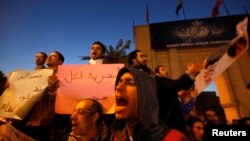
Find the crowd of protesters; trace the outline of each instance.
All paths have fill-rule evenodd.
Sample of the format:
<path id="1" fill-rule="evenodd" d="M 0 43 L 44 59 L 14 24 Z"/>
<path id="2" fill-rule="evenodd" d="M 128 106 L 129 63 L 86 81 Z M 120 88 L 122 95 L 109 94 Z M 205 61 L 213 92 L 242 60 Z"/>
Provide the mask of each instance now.
<path id="1" fill-rule="evenodd" d="M 103 114 L 102 110 L 102 106 L 97 100 L 89 98 L 81 100 L 76 106 L 73 114 L 59 114 L 55 113 L 55 100 L 60 83 L 57 77 L 58 66 L 63 64 L 65 57 L 58 51 L 53 51 L 48 55 L 43 52 L 38 52 L 35 57 L 35 66 L 34 70 L 48 68 L 54 71 L 53 75 L 48 77 L 48 86 L 45 92 L 41 98 L 32 108 L 27 116 L 22 120 L 6 119 L 2 118 L 0 127 L 10 122 L 13 127 L 23 135 L 30 137 L 30 140 L 45 141 L 148 141 L 162 140 L 167 141 L 202 141 L 205 134 L 205 127 L 210 125 L 219 124 L 228 124 L 225 120 L 221 119 L 216 110 L 211 107 L 204 110 L 202 116 L 196 114 L 195 104 L 197 95 L 195 92 L 194 84 L 195 78 L 205 64 L 190 62 L 187 66 L 187 70 L 177 79 L 171 79 L 166 68 L 162 65 L 157 66 L 154 71 L 147 66 L 147 56 L 140 50 L 134 50 L 129 53 L 124 67 L 120 69 L 117 75 L 115 85 L 115 114 Z M 110 63 L 105 58 L 105 45 L 98 40 L 91 45 L 89 65 L 100 64 L 106 64 Z M 7 78 L 1 72 L 1 95 L 8 86 Z M 12 133 L 4 133 L 0 128 L 0 140 L 7 141 L 8 137 Z M 246 124 L 250 121 L 248 117 L 243 118 L 245 119 L 240 120 L 239 124 Z M 17 137 L 15 140 L 22 140 Z"/>

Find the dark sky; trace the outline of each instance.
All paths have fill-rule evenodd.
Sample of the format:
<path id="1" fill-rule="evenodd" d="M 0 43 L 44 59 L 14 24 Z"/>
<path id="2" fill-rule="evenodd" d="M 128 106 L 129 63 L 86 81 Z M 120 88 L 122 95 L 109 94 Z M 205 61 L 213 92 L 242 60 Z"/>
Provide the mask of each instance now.
<path id="1" fill-rule="evenodd" d="M 146 2 L 148 1 L 149 15 L 150 23 L 174 21 L 189 19 L 210 18 L 212 9 L 216 0 L 183 0 L 185 14 L 185 18 L 182 9 L 179 13 L 179 17 L 175 13 L 177 0 L 0 0 L 0 68 L 6 76 L 12 70 L 22 68 L 31 71 L 34 67 L 34 57 L 37 52 L 42 51 L 49 53 L 55 50 L 62 52 L 65 57 L 65 64 L 86 64 L 87 62 L 82 62 L 78 56 L 87 55 L 89 54 L 91 44 L 97 40 L 101 41 L 107 46 L 111 45 L 115 47 L 119 39 L 123 39 L 124 43 L 128 40 L 133 40 L 133 20 L 135 25 L 146 25 Z M 219 16 L 246 14 L 250 7 L 250 0 L 224 0 L 228 13 L 223 5 L 220 8 L 220 12 Z M 136 47 L 132 43 L 129 52 Z"/>

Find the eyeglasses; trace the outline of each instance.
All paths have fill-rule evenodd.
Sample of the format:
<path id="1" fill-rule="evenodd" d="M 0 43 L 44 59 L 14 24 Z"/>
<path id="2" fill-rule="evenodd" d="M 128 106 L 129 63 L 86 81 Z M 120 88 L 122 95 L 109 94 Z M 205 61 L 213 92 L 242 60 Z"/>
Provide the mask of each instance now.
<path id="1" fill-rule="evenodd" d="M 80 109 L 75 109 L 73 112 L 73 114 L 79 115 L 83 116 L 87 114 L 94 114 L 94 112 L 92 111 Z"/>

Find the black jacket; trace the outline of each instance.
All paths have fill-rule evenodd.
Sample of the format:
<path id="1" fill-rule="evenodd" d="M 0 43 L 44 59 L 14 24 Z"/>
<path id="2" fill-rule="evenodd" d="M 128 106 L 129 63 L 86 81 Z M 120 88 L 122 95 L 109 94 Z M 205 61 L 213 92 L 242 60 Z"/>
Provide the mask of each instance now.
<path id="1" fill-rule="evenodd" d="M 168 78 L 161 77 L 155 76 L 156 81 L 157 85 L 157 93 L 159 101 L 159 114 L 160 120 L 170 127 L 178 130 L 184 133 L 185 133 L 186 129 L 185 125 L 185 121 L 180 105 L 177 92 L 181 90 L 189 89 L 194 83 L 194 81 L 185 73 L 180 77 L 176 80 Z"/>

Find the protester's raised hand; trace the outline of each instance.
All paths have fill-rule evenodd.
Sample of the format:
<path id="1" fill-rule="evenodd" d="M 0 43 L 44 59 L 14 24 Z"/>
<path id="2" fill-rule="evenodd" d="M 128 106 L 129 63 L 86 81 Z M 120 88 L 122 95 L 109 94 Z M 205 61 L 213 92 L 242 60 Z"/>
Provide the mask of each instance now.
<path id="1" fill-rule="evenodd" d="M 189 75 L 193 77 L 194 77 L 198 74 L 199 74 L 200 71 L 203 67 L 204 69 L 204 64 L 201 62 L 194 63 L 192 62 L 190 63 L 188 63 L 187 66 L 187 71 L 186 71 L 188 75 Z"/>

